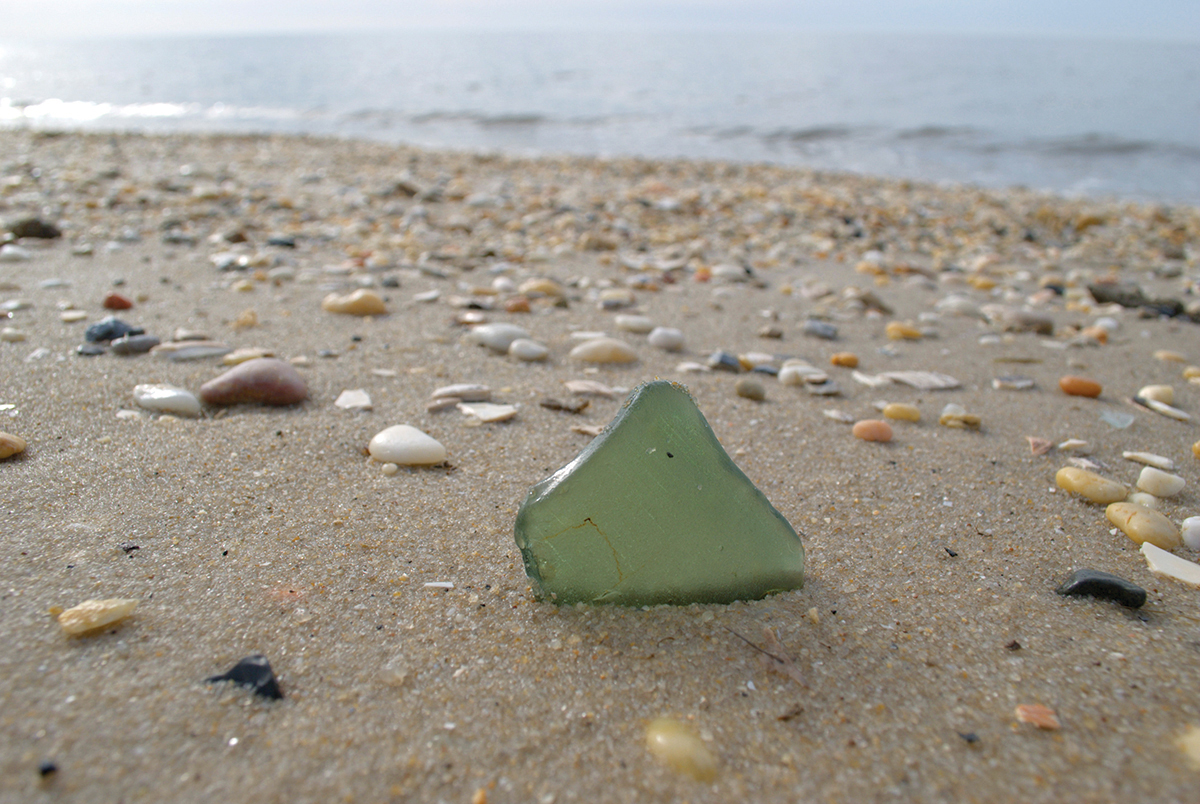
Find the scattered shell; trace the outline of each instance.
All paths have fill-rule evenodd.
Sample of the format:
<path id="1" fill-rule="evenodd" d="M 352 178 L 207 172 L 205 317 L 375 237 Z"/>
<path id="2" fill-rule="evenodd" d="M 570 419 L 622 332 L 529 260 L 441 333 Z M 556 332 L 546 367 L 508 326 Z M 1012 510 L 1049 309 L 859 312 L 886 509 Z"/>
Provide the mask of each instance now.
<path id="1" fill-rule="evenodd" d="M 647 727 L 645 735 L 647 748 L 650 753 L 673 770 L 690 776 L 699 781 L 708 782 L 715 780 L 718 770 L 717 759 L 702 741 L 680 722 L 672 719 L 659 718 L 652 721 Z"/>
<path id="2" fill-rule="evenodd" d="M 1128 488 L 1123 484 L 1086 470 L 1074 467 L 1063 467 L 1056 473 L 1055 481 L 1058 486 L 1069 492 L 1077 494 L 1095 503 L 1105 505 L 1119 502 L 1125 499 L 1129 492 Z"/>
<path id="3" fill-rule="evenodd" d="M 136 599 L 111 598 L 100 600 L 88 600 L 58 614 L 57 620 L 63 631 L 68 635 L 74 636 L 84 634 L 117 622 L 132 614 L 138 603 Z"/>
<path id="4" fill-rule="evenodd" d="M 1054 448 L 1053 442 L 1042 438 L 1031 436 L 1026 436 L 1026 439 L 1030 446 L 1031 453 L 1036 456 L 1044 455 Z"/>
<path id="5" fill-rule="evenodd" d="M 1089 442 L 1081 439 L 1068 439 L 1056 445 L 1058 450 L 1064 452 L 1072 452 L 1076 454 L 1083 455 L 1091 454 L 1092 448 Z"/>
<path id="6" fill-rule="evenodd" d="M 189 391 L 169 384 L 138 384 L 133 391 L 133 397 L 138 406 L 156 412 L 191 417 L 198 416 L 202 410 L 199 399 Z"/>
<path id="7" fill-rule="evenodd" d="M 1145 452 L 1135 452 L 1125 451 L 1122 454 L 1125 459 L 1135 462 L 1154 467 L 1166 471 L 1175 471 L 1175 465 L 1171 459 L 1151 453 Z"/>
<path id="8" fill-rule="evenodd" d="M 488 401 L 491 397 L 491 391 L 488 386 L 479 384 L 464 384 L 460 383 L 442 387 L 435 390 L 432 395 L 433 399 L 453 398 L 458 401 L 470 402 Z"/>
<path id="9" fill-rule="evenodd" d="M 845 412 L 832 409 L 826 409 L 821 412 L 826 417 L 844 424 L 854 424 L 856 421 L 853 416 Z"/>
<path id="10" fill-rule="evenodd" d="M 636 362 L 638 358 L 633 349 L 620 340 L 605 337 L 585 341 L 573 348 L 569 354 L 570 358 L 584 362 L 626 364 Z"/>
<path id="11" fill-rule="evenodd" d="M 334 403 L 336 407 L 346 410 L 359 411 L 369 411 L 373 409 L 372 401 L 367 391 L 360 388 L 361 389 L 343 390 L 338 396 Z"/>
<path id="12" fill-rule="evenodd" d="M 1175 400 L 1175 394 L 1172 386 L 1163 384 L 1145 386 L 1138 391 L 1136 398 L 1143 400 L 1153 400 L 1168 405 L 1173 405 Z"/>
<path id="13" fill-rule="evenodd" d="M 885 387 L 893 384 L 891 379 L 882 375 L 869 375 L 856 370 L 852 374 L 852 378 L 857 382 L 868 387 L 877 388 Z"/>
<path id="14" fill-rule="evenodd" d="M 1141 547 L 1141 551 L 1146 560 L 1150 571 L 1200 588 L 1200 564 L 1182 558 L 1174 555 L 1146 540 Z"/>
<path id="15" fill-rule="evenodd" d="M 478 403 L 461 403 L 457 405 L 459 411 L 484 423 L 491 423 L 507 421 L 515 417 L 519 411 L 516 406 L 508 404 L 497 404 L 484 402 Z"/>
<path id="16" fill-rule="evenodd" d="M 949 375 L 928 371 L 895 371 L 882 373 L 878 376 L 922 390 L 947 390 L 959 388 L 962 384 L 959 380 Z"/>
<path id="17" fill-rule="evenodd" d="M 1196 551 L 1200 551 L 1200 516 L 1192 516 L 1183 520 L 1180 531 L 1182 540 L 1185 545 L 1192 550 Z"/>
<path id="18" fill-rule="evenodd" d="M 1167 362 L 1172 362 L 1183 363 L 1187 362 L 1187 358 L 1183 355 L 1177 352 L 1169 350 L 1158 350 L 1153 353 L 1154 358 L 1160 361 Z"/>
<path id="19" fill-rule="evenodd" d="M 610 398 L 617 396 L 623 392 L 622 390 L 610 387 L 602 383 L 591 380 L 571 380 L 563 382 L 569 393 L 580 395 L 592 395 Z"/>
<path id="20" fill-rule="evenodd" d="M 549 354 L 549 349 L 543 343 L 527 338 L 517 338 L 509 345 L 508 354 L 522 361 L 533 362 L 545 360 Z"/>
<path id="21" fill-rule="evenodd" d="M 274 357 L 274 352 L 267 349 L 255 347 L 247 347 L 234 350 L 226 354 L 222 358 L 222 364 L 232 366 L 254 359 L 262 357 Z"/>
<path id="22" fill-rule="evenodd" d="M 1061 730 L 1061 724 L 1054 710 L 1043 705 L 1037 704 L 1021 704 L 1016 707 L 1015 715 L 1019 722 L 1031 724 L 1042 730 Z"/>
<path id="23" fill-rule="evenodd" d="M 432 465 L 444 463 L 448 454 L 445 447 L 438 441 L 416 428 L 408 425 L 395 425 L 377 433 L 369 442 L 368 451 L 376 461 L 401 465 Z"/>
<path id="24" fill-rule="evenodd" d="M 1163 515 L 1146 507 L 1134 503 L 1124 502 L 1115 502 L 1107 506 L 1106 518 L 1137 544 L 1150 543 L 1165 550 L 1172 550 L 1178 548 L 1182 542 L 1178 531 L 1172 522 Z"/>
<path id="25" fill-rule="evenodd" d="M 1192 418 L 1188 413 L 1172 406 L 1153 399 L 1149 399 L 1137 398 L 1135 401 L 1160 414 L 1179 421 L 1188 421 Z"/>
<path id="26" fill-rule="evenodd" d="M 1093 398 L 1100 396 L 1102 389 L 1100 383 L 1087 378 L 1071 375 L 1061 377 L 1059 381 L 1060 390 L 1069 395 Z"/>
<path id="27" fill-rule="evenodd" d="M 1006 375 L 993 378 L 992 383 L 993 388 L 997 390 L 1028 390 L 1034 388 L 1035 384 L 1034 379 L 1020 375 Z"/>
<path id="28" fill-rule="evenodd" d="M 956 403 L 948 403 L 943 409 L 939 417 L 939 424 L 949 427 L 963 429 L 963 428 L 976 429 L 981 425 L 981 417 L 976 414 L 968 413 L 963 406 Z"/>
<path id="29" fill-rule="evenodd" d="M 162 343 L 150 349 L 151 353 L 168 359 L 174 362 L 181 362 L 222 356 L 233 350 L 230 346 L 221 342 L 205 340 L 185 340 Z"/>
<path id="30" fill-rule="evenodd" d="M 361 316 L 382 315 L 388 313 L 383 299 L 379 295 L 370 290 L 361 288 L 343 296 L 333 293 L 326 296 L 321 303 L 322 309 L 331 313 Z"/>
<path id="31" fill-rule="evenodd" d="M 852 432 L 855 437 L 865 441 L 888 442 L 893 438 L 893 432 L 891 426 L 885 421 L 868 419 L 859 421 L 854 424 Z"/>
<path id="32" fill-rule="evenodd" d="M 1152 466 L 1145 466 L 1140 473 L 1137 485 L 1141 490 L 1160 498 L 1172 497 L 1181 491 L 1187 483 L 1183 477 L 1159 469 Z"/>
<path id="33" fill-rule="evenodd" d="M 673 352 L 683 350 L 685 342 L 683 334 L 679 329 L 664 327 L 656 327 L 649 333 L 648 342 L 653 347 Z"/>
<path id="34" fill-rule="evenodd" d="M 19 436 L 5 432 L 0 432 L 0 461 L 24 452 L 27 447 L 27 443 L 25 439 Z"/>

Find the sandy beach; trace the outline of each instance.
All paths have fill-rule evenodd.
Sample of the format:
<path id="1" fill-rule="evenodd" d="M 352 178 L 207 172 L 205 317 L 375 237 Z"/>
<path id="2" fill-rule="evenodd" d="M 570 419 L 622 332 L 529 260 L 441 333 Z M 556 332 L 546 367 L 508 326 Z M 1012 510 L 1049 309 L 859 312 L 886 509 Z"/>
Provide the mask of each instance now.
<path id="1" fill-rule="evenodd" d="M 1141 469 L 1124 451 L 1164 455 L 1187 486 L 1155 504 L 1176 525 L 1200 513 L 1200 386 L 1184 376 L 1200 359 L 1200 210 L 930 185 L 768 166 L 436 153 L 372 143 L 279 137 L 58 134 L 0 131 L 0 222 L 52 222 L 63 236 L 14 240 L 0 256 L 0 327 L 0 429 L 26 440 L 26 451 L 0 462 L 0 801 L 560 802 L 693 801 L 1192 802 L 1200 783 L 1200 589 L 1151 573 L 1137 545 L 1105 519 L 1105 508 L 1055 486 L 1055 472 L 1080 461 L 1133 490 Z M 574 458 L 619 409 L 627 390 L 655 377 L 685 384 L 730 456 L 802 536 L 807 560 L 804 588 L 755 601 L 671 607 L 559 606 L 535 599 L 513 536 L 514 517 L 527 489 Z M 175 362 L 158 355 L 77 354 L 111 291 L 134 302 L 116 316 L 167 342 L 181 329 L 292 361 L 309 388 L 297 406 L 205 405 L 201 417 L 164 416 L 137 406 L 134 386 L 165 382 L 193 392 L 228 368 L 221 357 Z M 415 426 L 446 446 L 447 464 L 386 472 L 365 451 L 373 435 L 397 423 Z M 662 716 L 680 721 L 717 760 L 716 779 L 700 782 L 647 751 L 646 725 Z M 772 370 L 797 357 L 829 374 L 827 395 L 759 371 L 764 401 L 738 396 L 740 374 L 706 367 L 717 349 Z M 479 382 L 519 413 L 500 424 L 426 406 L 438 387 Z M 1142 608 L 1054 592 L 1078 568 L 1112 572 L 1149 593 Z M 66 636 L 54 615 L 88 599 L 137 599 L 133 615 L 94 634 Z M 515 323 L 550 350 L 546 361 L 526 362 L 468 342 L 478 321 Z M 210 678 L 252 653 L 268 657 L 285 698 L 273 702 Z M 637 353 L 630 365 L 582 363 L 567 356 L 587 331 L 621 338 Z M 920 422 L 893 421 L 890 443 L 855 439 L 850 427 L 892 401 L 917 406 Z M 380 295 L 387 314 L 364 317 L 323 311 L 324 297 L 358 288 Z M 1178 302 L 1177 315 L 1095 301 L 1094 284 Z M 683 351 L 657 349 L 616 317 L 636 315 L 683 333 Z M 1181 421 L 1131 401 L 1147 385 L 1171 385 Z M 928 391 L 878 377 L 898 371 L 940 372 L 958 387 Z M 1015 716 L 1022 704 L 1052 708 L 1061 728 L 1044 730 Z M 798 672 L 781 673 L 761 656 L 770 629 Z M 1099 382 L 1099 398 L 1068 396 L 1058 388 L 1064 374 Z M 360 413 L 333 404 L 347 389 L 367 390 L 374 409 Z M 978 417 L 978 428 L 938 424 L 949 402 Z M 613 396 L 574 396 L 569 380 L 602 382 Z M 562 296 L 519 292 L 532 279 L 552 279 Z M 541 406 L 545 398 L 588 401 L 578 414 Z M 814 336 L 813 320 L 836 328 L 835 340 Z M 858 368 L 830 364 L 836 352 L 856 355 Z"/>

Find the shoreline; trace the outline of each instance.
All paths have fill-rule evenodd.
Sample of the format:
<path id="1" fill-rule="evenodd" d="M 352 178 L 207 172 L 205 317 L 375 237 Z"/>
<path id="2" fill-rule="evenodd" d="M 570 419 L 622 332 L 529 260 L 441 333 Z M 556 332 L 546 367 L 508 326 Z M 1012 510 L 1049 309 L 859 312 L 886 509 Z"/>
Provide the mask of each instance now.
<path id="1" fill-rule="evenodd" d="M 1188 485 L 1158 509 L 1175 521 L 1198 514 L 1200 387 L 1180 377 L 1184 365 L 1200 365 L 1199 324 L 1094 302 L 1086 285 L 1107 279 L 1139 284 L 1147 297 L 1196 302 L 1200 209 L 933 185 L 764 165 L 578 157 L 527 159 L 279 135 L 47 135 L 0 130 L 0 221 L 42 217 L 63 229 L 62 239 L 20 242 L 28 258 L 0 264 L 0 301 L 29 300 L 8 322 L 25 340 L 0 342 L 0 429 L 27 439 L 26 453 L 0 462 L 5 550 L 0 799 L 177 798 L 419 800 L 558 801 L 672 797 L 702 800 L 1187 800 L 1199 773 L 1178 741 L 1200 725 L 1200 590 L 1151 574 L 1134 544 L 1104 520 L 1104 510 L 1054 487 L 1055 471 L 1082 456 L 1131 486 L 1138 472 L 1123 450 L 1171 456 Z M 808 560 L 804 588 L 753 602 L 656 608 L 558 607 L 533 600 L 511 529 L 525 490 L 571 460 L 590 440 L 571 426 L 604 426 L 623 398 L 593 397 L 578 415 L 540 407 L 541 398 L 572 399 L 563 382 L 585 378 L 623 389 L 656 377 L 685 383 L 730 456 L 802 536 Z M 137 383 L 169 383 L 195 392 L 223 369 L 220 358 L 174 363 L 157 356 L 75 355 L 109 290 L 135 301 L 118 315 L 167 341 L 178 327 L 300 361 L 310 398 L 296 407 L 207 406 L 199 419 L 140 412 L 131 395 Z M 764 374 L 765 402 L 738 397 L 732 372 L 681 370 L 715 351 L 806 359 L 829 374 L 841 393 L 820 397 Z M 644 747 L 646 725 L 660 716 L 682 720 L 717 758 L 716 781 L 703 784 L 661 765 Z M 362 452 L 375 432 L 409 422 L 446 445 L 450 466 L 385 473 Z M 548 361 L 526 363 L 465 342 L 464 314 L 521 326 L 550 350 Z M 510 422 L 478 425 L 460 412 L 425 409 L 436 387 L 482 382 L 519 412 Z M 96 636 L 66 638 L 47 611 L 110 596 L 141 601 L 132 617 Z M 1111 572 L 1148 590 L 1141 610 L 1053 591 L 1080 566 Z M 267 655 L 286 697 L 271 703 L 203 682 L 253 652 Z M 826 411 L 877 419 L 883 400 L 918 406 L 920 423 L 894 422 L 891 443 L 862 442 Z M 854 352 L 861 374 L 935 370 L 961 381 L 952 391 L 864 385 L 829 356 Z M 585 330 L 621 337 L 639 357 L 631 366 L 577 364 L 567 355 Z M 322 311 L 322 298 L 359 287 L 383 296 L 388 314 L 366 319 Z M 684 334 L 683 352 L 665 352 L 617 326 L 617 315 L 639 315 Z M 770 627 L 809 685 L 766 667 L 738 635 L 759 644 Z M 1125 402 L 1146 384 L 1172 384 L 1186 423 Z M 565 301 L 529 295 L 525 313 L 504 310 L 529 279 L 553 279 Z M 1013 717 L 1018 704 L 1051 706 L 1063 728 L 1044 732 Z M 1098 400 L 1065 396 L 1056 385 L 1064 374 L 1086 374 L 1104 387 Z M 1087 441 L 1091 451 L 1032 453 L 1025 437 Z M 979 431 L 938 425 L 946 402 L 981 416 Z M 360 414 L 333 406 L 341 390 L 365 388 L 375 409 Z M 994 389 L 993 379 L 1016 373 L 1034 381 L 1030 390 Z M 833 342 L 804 334 L 809 319 L 837 327 Z M 1087 334 L 1105 316 L 1117 322 L 1102 344 Z M 887 323 L 909 324 L 919 338 L 890 340 Z M 1126 430 L 1105 423 L 1104 413 L 1134 416 Z M 1169 349 L 1189 363 L 1155 359 Z"/>

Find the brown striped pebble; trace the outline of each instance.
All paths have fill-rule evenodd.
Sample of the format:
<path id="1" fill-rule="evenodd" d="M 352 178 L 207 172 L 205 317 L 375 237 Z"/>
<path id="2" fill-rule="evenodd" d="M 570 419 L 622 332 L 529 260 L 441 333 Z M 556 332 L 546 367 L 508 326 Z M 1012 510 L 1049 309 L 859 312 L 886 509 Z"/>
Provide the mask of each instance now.
<path id="1" fill-rule="evenodd" d="M 921 415 L 918 407 L 912 405 L 900 403 L 890 403 L 884 407 L 882 413 L 885 418 L 916 422 L 920 421 Z"/>
<path id="2" fill-rule="evenodd" d="M 831 364 L 836 366 L 852 368 L 856 368 L 859 364 L 859 360 L 856 354 L 849 352 L 840 352 L 832 355 L 830 359 Z"/>
<path id="3" fill-rule="evenodd" d="M 890 441 L 894 435 L 889 423 L 879 420 L 861 420 L 854 424 L 852 431 L 854 436 L 865 441 L 886 442 Z"/>
<path id="4" fill-rule="evenodd" d="M 1064 393 L 1075 396 L 1081 396 L 1093 398 L 1098 397 L 1101 393 L 1102 387 L 1098 382 L 1079 376 L 1068 375 L 1062 377 L 1059 382 L 1059 386 Z"/>
<path id="5" fill-rule="evenodd" d="M 1115 502 L 1106 508 L 1106 518 L 1138 545 L 1148 542 L 1164 550 L 1173 550 L 1183 544 L 1178 530 L 1167 517 L 1146 507 L 1134 503 L 1124 502 Z"/>
<path id="6" fill-rule="evenodd" d="M 1192 446 L 1192 451 L 1194 456 L 1198 459 L 1200 459 L 1200 441 L 1196 441 Z"/>

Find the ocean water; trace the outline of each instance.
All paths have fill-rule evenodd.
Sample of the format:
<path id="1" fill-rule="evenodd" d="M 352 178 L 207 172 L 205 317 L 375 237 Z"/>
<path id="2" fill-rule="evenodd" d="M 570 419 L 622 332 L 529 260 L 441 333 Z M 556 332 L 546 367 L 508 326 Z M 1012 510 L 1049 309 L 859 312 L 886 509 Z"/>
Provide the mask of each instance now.
<path id="1" fill-rule="evenodd" d="M 377 34 L 21 42 L 0 40 L 0 126 L 96 130 L 283 132 L 363 138 L 431 147 L 538 154 L 559 152 L 775 162 L 826 169 L 996 187 L 1019 185 L 1061 193 L 1200 205 L 1200 43 L 935 36 L 727 32 L 538 32 L 407 31 Z"/>

